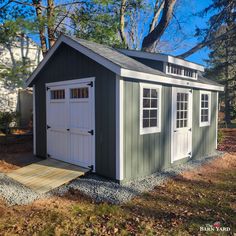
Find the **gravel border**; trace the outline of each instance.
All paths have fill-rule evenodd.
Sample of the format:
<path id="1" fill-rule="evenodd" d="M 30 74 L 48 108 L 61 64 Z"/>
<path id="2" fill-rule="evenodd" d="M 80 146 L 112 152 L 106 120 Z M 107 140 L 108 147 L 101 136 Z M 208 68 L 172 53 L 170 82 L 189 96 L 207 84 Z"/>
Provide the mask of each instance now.
<path id="1" fill-rule="evenodd" d="M 90 174 L 72 181 L 68 184 L 60 187 L 58 189 L 54 190 L 54 194 L 61 196 L 65 193 L 71 189 L 78 190 L 84 194 L 90 197 L 97 202 L 101 202 L 106 201 L 115 204 L 120 204 L 126 202 L 130 200 L 134 197 L 141 194 L 141 193 L 153 190 L 155 186 L 162 184 L 165 181 L 172 177 L 182 173 L 182 172 L 196 168 L 213 160 L 222 157 L 224 153 L 223 152 L 219 152 L 212 156 L 189 161 L 184 164 L 180 164 L 176 166 L 167 169 L 161 172 L 157 173 L 141 178 L 121 184 L 121 185 L 110 180 L 101 177 L 94 174 Z"/>
<path id="2" fill-rule="evenodd" d="M 152 190 L 156 186 L 161 184 L 169 178 L 178 175 L 184 171 L 193 169 L 209 162 L 217 158 L 221 158 L 224 153 L 223 152 L 219 152 L 213 156 L 202 158 L 195 160 L 188 161 L 187 163 L 172 167 L 165 170 L 161 172 L 157 173 L 141 178 L 121 184 L 115 182 L 101 177 L 94 174 L 89 174 L 75 180 L 71 181 L 71 182 L 49 192 L 45 194 L 39 194 L 35 192 L 16 181 L 4 174 L 0 172 L 0 197 L 6 200 L 9 205 L 25 205 L 31 203 L 36 200 L 42 198 L 46 198 L 52 196 L 62 196 L 71 189 L 78 190 L 84 194 L 89 196 L 97 202 L 102 202 L 106 201 L 114 204 L 118 204 L 126 202 L 130 200 L 134 197 L 144 192 Z"/>

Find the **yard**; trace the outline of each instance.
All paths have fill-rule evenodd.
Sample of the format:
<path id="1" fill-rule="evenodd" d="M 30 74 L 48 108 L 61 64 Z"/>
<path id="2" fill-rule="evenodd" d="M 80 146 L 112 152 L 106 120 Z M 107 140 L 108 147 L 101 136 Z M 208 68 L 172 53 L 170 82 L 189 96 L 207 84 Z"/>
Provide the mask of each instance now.
<path id="1" fill-rule="evenodd" d="M 233 235 L 236 230 L 236 158 L 236 129 L 223 129 L 225 139 L 219 147 L 219 149 L 227 152 L 222 158 L 213 161 L 193 171 L 185 173 L 169 180 L 163 185 L 156 187 L 154 191 L 142 195 L 123 205 L 113 205 L 106 203 L 95 203 L 90 199 L 75 191 L 71 191 L 62 197 L 55 197 L 42 200 L 38 200 L 31 204 L 26 206 L 8 206 L 2 199 L 0 207 L 0 235 L 92 235 L 207 235 Z M 6 171 L 17 168 L 23 163 L 12 163 L 12 158 L 8 155 L 5 160 L 0 162 L 0 171 Z M 207 232 L 200 231 L 200 227 L 204 227 L 208 224 L 212 225 L 216 222 L 220 222 L 214 226 L 230 227 L 230 232 L 215 232 Z M 4 159 L 2 155 L 0 159 Z"/>

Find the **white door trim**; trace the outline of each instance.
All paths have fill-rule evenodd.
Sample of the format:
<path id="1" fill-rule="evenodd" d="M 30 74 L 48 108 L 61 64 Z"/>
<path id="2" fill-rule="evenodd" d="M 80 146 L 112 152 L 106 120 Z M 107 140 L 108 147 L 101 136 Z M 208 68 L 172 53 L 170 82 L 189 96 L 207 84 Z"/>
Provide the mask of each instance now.
<path id="1" fill-rule="evenodd" d="M 92 137 L 92 153 L 93 159 L 92 157 L 93 172 L 97 171 L 96 170 L 96 155 L 95 148 L 96 143 L 95 138 L 96 137 L 95 126 L 95 77 L 89 77 L 87 78 L 77 79 L 73 80 L 69 80 L 57 82 L 47 83 L 45 84 L 46 98 L 46 124 L 48 121 L 48 103 L 50 98 L 50 94 L 47 90 L 47 88 L 53 87 L 68 86 L 76 84 L 81 84 L 93 82 L 93 88 L 90 93 L 92 114 L 93 114 L 92 119 L 93 126 L 92 128 L 94 131 L 94 133 Z M 48 154 L 48 140 L 46 143 L 46 150 Z M 47 123 L 46 125 L 46 135 L 47 133 Z M 67 90 L 66 94 L 69 94 Z M 68 101 L 67 102 L 70 100 L 68 99 L 67 98 Z M 68 88 L 65 89 L 68 90 Z"/>
<path id="2" fill-rule="evenodd" d="M 175 159 L 174 161 L 174 122 L 176 122 L 174 119 L 174 115 L 176 111 L 176 98 L 174 97 L 175 93 L 175 89 L 182 89 L 188 91 L 189 91 L 189 115 L 189 127 L 187 127 L 191 129 L 191 130 L 192 131 L 192 114 L 193 115 L 192 111 L 193 103 L 192 99 L 193 95 L 193 91 L 192 89 L 176 87 L 172 87 L 172 92 L 171 107 L 172 105 L 171 112 L 171 164 L 174 163 Z M 192 135 L 189 138 L 191 139 L 189 143 L 190 143 L 190 145 L 189 149 L 191 150 L 191 154 L 190 159 L 192 156 Z M 193 133 L 191 132 L 191 134 Z"/>
<path id="3" fill-rule="evenodd" d="M 47 83 L 45 84 L 47 87 L 54 86 L 68 85 L 77 84 L 89 82 L 93 81 L 92 82 L 96 81 L 95 80 L 95 77 L 90 77 L 86 78 L 78 79 L 68 80 L 56 82 Z"/>

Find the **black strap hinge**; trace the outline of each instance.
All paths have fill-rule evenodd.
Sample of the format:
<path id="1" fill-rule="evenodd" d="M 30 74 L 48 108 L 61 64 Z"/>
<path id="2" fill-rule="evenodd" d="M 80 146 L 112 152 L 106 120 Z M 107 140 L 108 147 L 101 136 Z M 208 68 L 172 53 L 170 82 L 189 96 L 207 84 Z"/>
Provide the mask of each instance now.
<path id="1" fill-rule="evenodd" d="M 86 85 L 89 85 L 91 87 L 93 87 L 93 81 L 91 81 L 91 82 Z"/>
<path id="2" fill-rule="evenodd" d="M 87 132 L 90 133 L 88 134 L 94 135 L 94 130 L 91 130 Z"/>
<path id="3" fill-rule="evenodd" d="M 47 124 L 47 129 L 50 129 L 52 127 L 48 125 Z"/>
<path id="4" fill-rule="evenodd" d="M 92 171 L 94 170 L 94 167 L 95 166 L 91 165 L 87 167 L 91 170 L 89 171 Z"/>
<path id="5" fill-rule="evenodd" d="M 47 92 L 50 88 L 48 87 L 46 87 Z"/>

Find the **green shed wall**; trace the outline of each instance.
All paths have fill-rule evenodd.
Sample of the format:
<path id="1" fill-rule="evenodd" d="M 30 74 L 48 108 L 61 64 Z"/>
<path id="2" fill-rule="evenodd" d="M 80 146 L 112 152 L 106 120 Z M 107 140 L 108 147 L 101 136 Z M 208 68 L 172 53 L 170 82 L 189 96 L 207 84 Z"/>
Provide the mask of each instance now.
<path id="1" fill-rule="evenodd" d="M 200 90 L 194 90 L 193 93 L 193 124 L 192 128 L 193 132 L 193 158 L 198 158 L 203 156 L 207 156 L 215 154 L 216 144 L 216 122 L 217 100 L 217 92 L 211 92 L 211 119 L 210 126 L 200 127 L 199 119 L 200 107 Z"/>
<path id="2" fill-rule="evenodd" d="M 64 44 L 62 44 L 47 63 L 35 79 L 35 88 L 36 128 L 36 155 L 43 157 L 47 157 L 46 142 L 46 97 L 45 84 L 48 83 L 90 77 L 95 77 L 95 108 L 96 144 L 96 172 L 101 175 L 111 178 L 115 178 L 115 173 L 116 169 L 115 165 L 116 161 L 115 159 L 116 147 L 115 130 L 116 126 L 115 117 L 115 108 L 116 96 L 115 79 L 116 75 L 94 61 L 70 47 Z"/>
<path id="3" fill-rule="evenodd" d="M 171 164 L 171 119 L 172 97 L 172 87 L 170 86 L 162 85 L 161 114 L 161 133 L 156 133 L 141 135 L 139 133 L 140 129 L 140 125 L 139 121 L 140 117 L 139 113 L 140 107 L 140 99 L 139 95 L 140 93 L 139 80 L 124 78 L 124 114 L 123 112 L 124 125 L 123 155 L 124 161 L 124 180 L 132 179 L 137 177 L 141 177 L 165 169 L 176 163 Z M 199 127 L 199 90 L 193 90 L 193 117 L 192 121 L 193 147 L 193 159 L 199 157 L 211 155 L 215 153 L 216 129 L 216 92 L 212 92 L 211 103 L 211 125 L 206 127 Z M 187 158 L 182 160 L 187 162 Z"/>
<path id="4" fill-rule="evenodd" d="M 170 151 L 171 153 L 170 145 L 171 119 L 170 121 L 171 113 L 171 87 L 162 85 L 161 114 L 161 132 L 157 133 L 141 135 L 139 133 L 140 128 L 139 121 L 140 117 L 139 116 L 139 101 L 140 97 L 139 96 L 140 90 L 139 85 L 139 81 L 125 79 L 124 84 L 124 154 L 124 179 L 131 179 L 136 177 L 140 177 L 146 175 L 156 172 L 169 166 L 170 160 Z"/>

